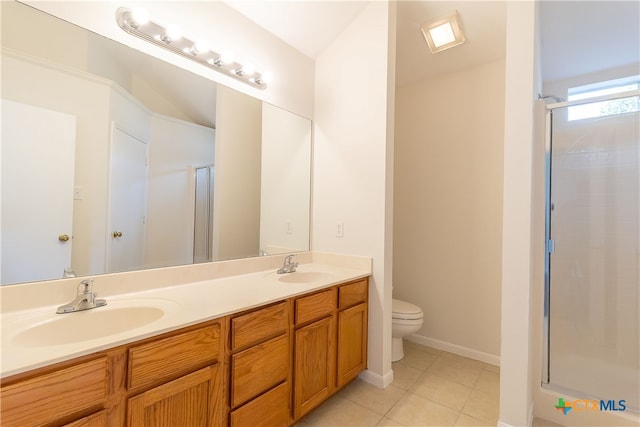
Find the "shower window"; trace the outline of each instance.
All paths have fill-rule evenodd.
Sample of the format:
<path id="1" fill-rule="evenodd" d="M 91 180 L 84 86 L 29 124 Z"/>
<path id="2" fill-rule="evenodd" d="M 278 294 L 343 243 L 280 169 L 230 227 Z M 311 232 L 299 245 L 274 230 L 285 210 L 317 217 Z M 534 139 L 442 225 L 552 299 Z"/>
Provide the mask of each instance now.
<path id="1" fill-rule="evenodd" d="M 631 96 L 623 98 L 603 100 L 598 102 L 589 102 L 568 107 L 568 121 L 587 119 L 634 112 L 640 111 L 640 102 L 637 96 Z M 606 81 L 588 85 L 575 87 L 568 90 L 568 101 L 578 101 L 585 100 L 590 101 L 600 97 L 619 94 L 640 89 L 640 76 L 632 76 L 625 78 Z"/>

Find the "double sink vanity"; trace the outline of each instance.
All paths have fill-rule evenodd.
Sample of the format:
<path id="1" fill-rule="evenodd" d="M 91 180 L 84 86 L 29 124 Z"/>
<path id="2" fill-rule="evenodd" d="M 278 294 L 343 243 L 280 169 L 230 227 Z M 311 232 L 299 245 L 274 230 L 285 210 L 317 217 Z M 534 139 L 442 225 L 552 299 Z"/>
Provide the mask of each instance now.
<path id="1" fill-rule="evenodd" d="M 75 292 L 56 297 L 56 304 L 44 304 L 46 294 L 55 291 L 53 282 L 2 287 L 2 382 L 0 392 L 2 426 L 64 425 L 69 426 L 290 426 L 366 369 L 368 294 L 368 278 L 371 273 L 371 259 L 308 252 L 296 256 L 301 262 L 295 271 L 278 274 L 277 267 L 282 264 L 282 255 L 148 272 L 144 281 L 138 272 L 96 277 L 93 289 L 108 303 L 103 307 L 57 315 L 58 302 L 70 302 Z M 66 279 L 56 286 L 76 287 L 81 279 Z M 153 283 L 153 274 L 165 278 Z"/>

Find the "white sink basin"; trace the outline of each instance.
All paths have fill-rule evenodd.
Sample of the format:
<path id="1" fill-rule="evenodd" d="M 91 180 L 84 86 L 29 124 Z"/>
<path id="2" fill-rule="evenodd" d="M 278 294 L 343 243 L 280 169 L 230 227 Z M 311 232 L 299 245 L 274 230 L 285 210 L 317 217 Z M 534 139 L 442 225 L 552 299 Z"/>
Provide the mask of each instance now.
<path id="1" fill-rule="evenodd" d="M 279 274 L 277 280 L 279 281 L 289 283 L 312 283 L 321 281 L 330 280 L 333 276 L 332 274 L 324 272 L 310 271 L 297 271 L 292 273 Z"/>
<path id="2" fill-rule="evenodd" d="M 153 323 L 164 317 L 167 313 L 175 310 L 178 306 L 175 302 L 167 300 L 141 300 L 111 301 L 105 306 L 87 310 L 63 314 L 55 314 L 47 319 L 26 328 L 15 335 L 12 341 L 13 344 L 27 347 L 36 347 L 71 344 L 105 337 L 136 329 Z"/>

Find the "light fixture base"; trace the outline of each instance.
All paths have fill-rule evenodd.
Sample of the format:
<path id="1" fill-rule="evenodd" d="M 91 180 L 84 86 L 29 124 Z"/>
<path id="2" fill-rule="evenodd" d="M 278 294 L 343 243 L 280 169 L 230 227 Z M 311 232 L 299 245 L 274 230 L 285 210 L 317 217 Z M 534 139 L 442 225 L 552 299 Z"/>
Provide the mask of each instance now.
<path id="1" fill-rule="evenodd" d="M 173 52 L 181 56 L 194 61 L 204 66 L 234 78 L 259 89 L 266 89 L 267 85 L 263 75 L 257 72 L 250 73 L 242 72 L 238 73 L 237 70 L 243 70 L 243 65 L 234 61 L 224 61 L 221 54 L 208 49 L 201 51 L 195 48 L 196 42 L 189 39 L 183 36 L 178 38 L 168 38 L 166 28 L 150 20 L 142 24 L 137 23 L 133 16 L 133 11 L 125 7 L 119 7 L 116 12 L 116 20 L 120 28 L 130 34 Z"/>
<path id="2" fill-rule="evenodd" d="M 437 53 L 462 44 L 467 40 L 462 29 L 461 19 L 459 14 L 456 10 L 448 15 L 426 23 L 422 27 L 422 32 L 432 54 Z"/>

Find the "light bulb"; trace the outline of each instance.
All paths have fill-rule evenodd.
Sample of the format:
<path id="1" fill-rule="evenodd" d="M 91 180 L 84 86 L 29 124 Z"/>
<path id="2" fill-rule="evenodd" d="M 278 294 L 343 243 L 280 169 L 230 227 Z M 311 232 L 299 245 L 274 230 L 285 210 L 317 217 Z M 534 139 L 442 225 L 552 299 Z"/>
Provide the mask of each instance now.
<path id="1" fill-rule="evenodd" d="M 202 39 L 197 39 L 195 43 L 194 44 L 193 49 L 192 51 L 194 55 L 197 55 L 208 51 L 210 46 L 209 41 L 201 38 Z"/>
<path id="2" fill-rule="evenodd" d="M 271 83 L 273 80 L 273 74 L 267 71 L 261 74 L 260 80 L 266 84 Z"/>
<path id="3" fill-rule="evenodd" d="M 254 74 L 256 70 L 256 68 L 254 64 L 250 63 L 243 64 L 241 70 L 243 74 L 248 75 Z"/>
<path id="4" fill-rule="evenodd" d="M 220 55 L 220 56 L 219 60 L 224 64 L 228 64 L 233 62 L 234 60 L 234 56 L 232 52 L 228 50 L 223 50 Z"/>
<path id="5" fill-rule="evenodd" d="M 182 32 L 181 28 L 177 25 L 175 24 L 171 24 L 166 27 L 165 33 L 163 39 L 165 42 L 170 43 L 181 38 L 182 36 Z"/>
<path id="6" fill-rule="evenodd" d="M 131 18 L 132 20 L 131 25 L 136 28 L 137 28 L 148 23 L 150 18 L 149 14 L 147 10 L 143 8 L 138 7 L 131 10 Z"/>

